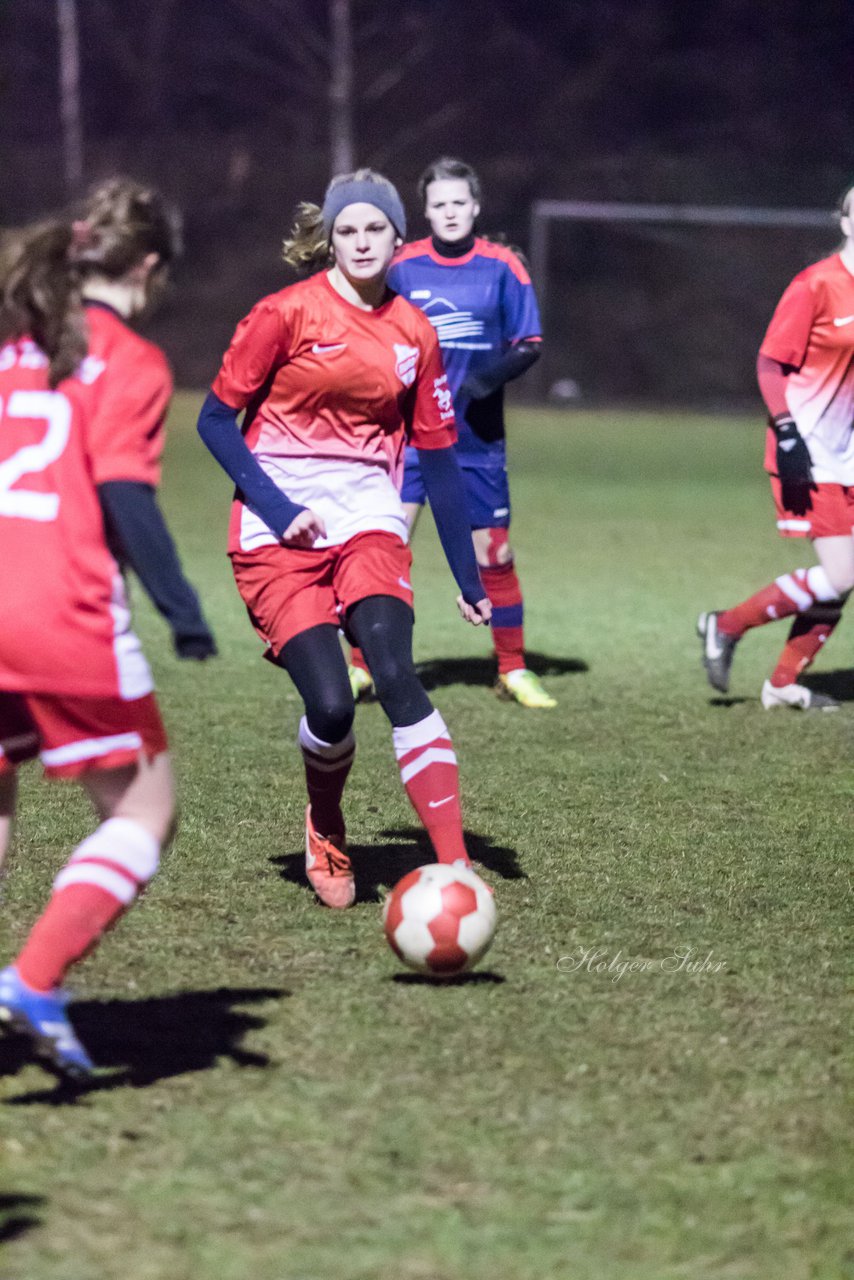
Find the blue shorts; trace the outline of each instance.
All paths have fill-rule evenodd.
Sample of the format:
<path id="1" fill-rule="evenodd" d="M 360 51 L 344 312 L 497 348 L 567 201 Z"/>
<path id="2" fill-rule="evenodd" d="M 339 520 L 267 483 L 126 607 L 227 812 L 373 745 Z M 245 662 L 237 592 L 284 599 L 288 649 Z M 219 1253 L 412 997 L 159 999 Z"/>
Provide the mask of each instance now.
<path id="1" fill-rule="evenodd" d="M 461 468 L 466 495 L 468 512 L 471 528 L 509 528 L 511 512 L 507 470 L 501 467 L 468 466 L 461 462 Z M 427 501 L 426 490 L 418 464 L 416 451 L 407 449 L 401 497 L 403 502 L 424 505 Z"/>

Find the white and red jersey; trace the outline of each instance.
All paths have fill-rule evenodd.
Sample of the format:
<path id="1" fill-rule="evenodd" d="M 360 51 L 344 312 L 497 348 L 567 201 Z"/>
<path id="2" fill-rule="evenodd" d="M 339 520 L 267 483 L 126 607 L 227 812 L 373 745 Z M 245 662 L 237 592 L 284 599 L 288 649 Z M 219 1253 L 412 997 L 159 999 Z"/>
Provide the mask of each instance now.
<path id="1" fill-rule="evenodd" d="M 121 574 L 107 545 L 96 485 L 115 479 L 156 485 L 159 479 L 164 420 L 172 389 L 171 375 L 162 351 L 131 331 L 112 310 L 94 304 L 87 307 L 88 353 L 76 372 L 52 391 L 48 384 L 48 359 L 32 341 L 22 340 L 0 347 L 0 691 L 82 696 L 138 698 L 152 690 L 151 674 L 135 635 L 129 629 L 130 617 Z"/>
<path id="2" fill-rule="evenodd" d="M 794 369 L 785 380 L 787 406 L 808 445 L 815 482 L 854 485 L 854 277 L 838 253 L 814 264 L 797 275 L 782 295 L 760 349 L 760 353 Z M 776 439 L 769 430 L 765 461 L 766 469 L 774 472 Z"/>
<path id="3" fill-rule="evenodd" d="M 315 547 L 335 546 L 364 531 L 384 530 L 409 540 L 399 493 L 405 442 L 423 449 L 443 448 L 456 442 L 452 402 L 434 329 L 419 310 L 394 293 L 378 308 L 367 312 L 340 297 L 324 271 L 261 300 L 238 326 L 213 387 L 215 394 L 235 410 L 246 409 L 243 427 L 246 442 L 261 466 L 291 500 L 315 511 L 326 523 L 327 537 L 316 541 Z M 277 544 L 276 537 L 256 514 L 235 500 L 229 538 L 229 552 Z"/>

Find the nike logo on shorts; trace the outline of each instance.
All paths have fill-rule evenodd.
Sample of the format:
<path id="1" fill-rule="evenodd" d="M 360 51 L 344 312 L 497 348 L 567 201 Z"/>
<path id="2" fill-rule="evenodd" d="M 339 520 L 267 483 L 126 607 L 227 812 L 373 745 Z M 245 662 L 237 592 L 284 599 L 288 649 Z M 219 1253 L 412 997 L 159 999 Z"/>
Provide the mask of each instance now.
<path id="1" fill-rule="evenodd" d="M 348 344 L 344 343 L 325 345 L 315 343 L 311 349 L 313 354 L 325 354 L 346 348 Z"/>
<path id="2" fill-rule="evenodd" d="M 835 327 L 842 327 L 854 321 L 854 315 L 850 315 L 846 317 L 834 318 L 833 322 Z"/>
<path id="3" fill-rule="evenodd" d="M 430 809 L 439 807 L 455 799 L 455 796 L 452 794 L 438 801 L 428 801 Z"/>

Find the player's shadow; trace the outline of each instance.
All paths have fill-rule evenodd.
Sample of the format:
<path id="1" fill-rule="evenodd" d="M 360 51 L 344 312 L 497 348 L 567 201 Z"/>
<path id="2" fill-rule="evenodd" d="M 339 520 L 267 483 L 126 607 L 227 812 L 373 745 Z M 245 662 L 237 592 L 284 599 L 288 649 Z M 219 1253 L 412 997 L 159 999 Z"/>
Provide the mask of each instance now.
<path id="1" fill-rule="evenodd" d="M 718 707 L 726 709 L 745 704 L 756 700 L 743 696 L 714 696 L 709 698 L 709 705 L 713 707 Z"/>
<path id="2" fill-rule="evenodd" d="M 389 980 L 398 985 L 407 986 L 425 985 L 436 988 L 468 986 L 473 985 L 500 985 L 505 983 L 507 979 L 503 975 L 487 970 L 480 970 L 473 972 L 467 972 L 448 978 L 440 978 L 415 972 L 409 973 L 398 973 L 391 975 Z"/>
<path id="3" fill-rule="evenodd" d="M 842 703 L 849 702 L 854 702 L 854 669 L 836 669 L 831 671 L 810 673 L 802 682 L 814 692 L 827 695 Z"/>
<path id="4" fill-rule="evenodd" d="M 284 998 L 291 993 L 280 988 L 223 988 L 135 1000 L 76 1000 L 68 1010 L 74 1027 L 98 1068 L 116 1068 L 112 1075 L 97 1075 L 85 1085 L 72 1087 L 60 1081 L 54 1089 L 29 1093 L 8 1100 L 13 1104 L 72 1102 L 92 1092 L 125 1087 L 145 1087 L 165 1078 L 211 1068 L 225 1056 L 241 1067 L 264 1068 L 270 1063 L 267 1055 L 248 1050 L 240 1044 L 246 1033 L 263 1028 L 266 1020 L 232 1006 Z M 33 1059 L 27 1037 L 12 1035 L 0 1040 L 0 1075 L 13 1075 Z"/>
<path id="5" fill-rule="evenodd" d="M 40 1207 L 45 1203 L 44 1196 L 3 1191 L 0 1195 L 0 1243 L 7 1243 L 19 1238 L 31 1230 L 41 1225 L 42 1218 L 32 1211 Z"/>
<path id="6" fill-rule="evenodd" d="M 380 902 L 382 895 L 379 889 L 391 887 L 412 870 L 437 860 L 426 832 L 416 826 L 381 830 L 379 836 L 388 844 L 347 844 L 353 867 L 357 902 Z M 527 879 L 527 874 L 519 867 L 517 851 L 505 846 L 495 845 L 476 833 L 466 831 L 465 836 L 466 846 L 473 860 L 507 880 Z M 282 879 L 306 888 L 305 855 L 301 853 L 270 857 L 271 863 L 278 868 Z"/>
<path id="7" fill-rule="evenodd" d="M 492 687 L 496 681 L 494 657 L 437 658 L 417 663 L 417 672 L 426 690 L 457 684 Z M 545 677 L 588 672 L 589 666 L 584 660 L 526 651 L 526 665 L 539 676 Z"/>

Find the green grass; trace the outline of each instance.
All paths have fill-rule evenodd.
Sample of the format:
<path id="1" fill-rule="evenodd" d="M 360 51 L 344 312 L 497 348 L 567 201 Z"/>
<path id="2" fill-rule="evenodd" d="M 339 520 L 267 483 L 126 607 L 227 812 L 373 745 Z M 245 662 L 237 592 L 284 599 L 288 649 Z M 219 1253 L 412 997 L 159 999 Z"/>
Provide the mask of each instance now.
<path id="1" fill-rule="evenodd" d="M 304 795 L 295 736 L 299 706 L 286 678 L 262 662 L 223 555 L 229 488 L 192 434 L 195 398 L 176 403 L 163 498 L 186 562 L 214 620 L 222 656 L 204 668 L 175 662 L 159 619 L 138 599 L 136 620 L 154 664 L 181 780 L 182 830 L 146 900 L 75 974 L 78 1026 L 105 1069 L 104 1086 L 67 1105 L 10 1041 L 1 1050 L 0 1142 L 7 1244 L 2 1280 L 653 1280 L 852 1280 L 849 1010 L 852 706 L 829 717 L 762 712 L 757 692 L 784 635 L 780 625 L 750 635 L 738 651 L 730 700 L 710 700 L 692 627 L 697 611 L 735 601 L 780 572 L 811 561 L 807 547 L 775 538 L 758 422 L 689 417 L 516 411 L 512 424 L 514 539 L 528 604 L 528 641 L 561 705 L 551 714 L 528 713 L 492 698 L 486 636 L 456 620 L 452 586 L 428 520 L 416 536 L 417 647 L 461 756 L 466 820 L 499 904 L 500 930 L 479 978 L 441 987 L 403 977 L 382 938 L 376 900 L 337 915 L 318 908 L 298 877 Z M 358 709 L 359 753 L 348 791 L 348 815 L 363 893 L 373 898 L 417 856 L 416 834 L 379 707 Z M 74 789 L 44 785 L 29 771 L 3 912 L 2 954 L 19 945 L 68 849 L 88 828 L 86 806 Z M 818 663 L 815 683 L 853 697 L 845 627 Z M 572 963 L 588 950 L 648 966 L 621 976 Z M 721 968 L 690 974 L 665 961 L 679 952 Z"/>

